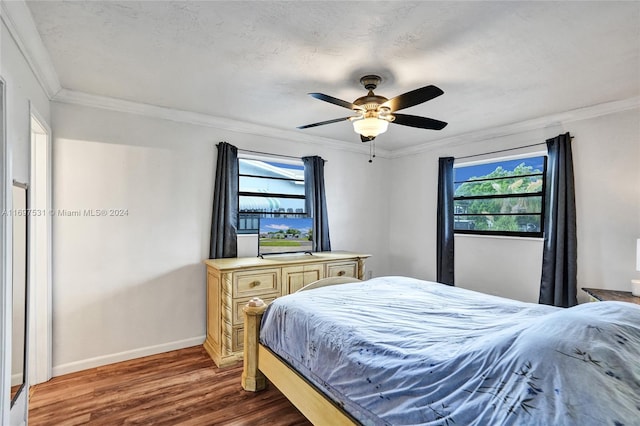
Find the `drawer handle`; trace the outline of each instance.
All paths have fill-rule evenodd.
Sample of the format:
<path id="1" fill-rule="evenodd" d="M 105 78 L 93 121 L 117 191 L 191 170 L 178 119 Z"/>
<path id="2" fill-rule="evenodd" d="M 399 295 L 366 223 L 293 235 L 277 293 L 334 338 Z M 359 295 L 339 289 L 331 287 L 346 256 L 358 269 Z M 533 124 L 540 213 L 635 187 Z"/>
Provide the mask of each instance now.
<path id="1" fill-rule="evenodd" d="M 344 274 L 347 272 L 340 270 L 342 271 L 339 271 L 337 275 L 340 276 L 346 275 Z"/>
<path id="2" fill-rule="evenodd" d="M 252 287 L 256 287 L 260 285 L 262 283 L 258 280 L 256 280 L 254 281 L 249 284 L 251 288 Z"/>

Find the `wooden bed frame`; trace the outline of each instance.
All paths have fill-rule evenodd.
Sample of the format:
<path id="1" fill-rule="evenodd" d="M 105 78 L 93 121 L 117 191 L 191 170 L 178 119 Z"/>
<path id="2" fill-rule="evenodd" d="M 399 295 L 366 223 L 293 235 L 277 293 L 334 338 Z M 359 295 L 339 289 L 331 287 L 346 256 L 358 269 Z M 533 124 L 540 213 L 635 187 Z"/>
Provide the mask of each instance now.
<path id="1" fill-rule="evenodd" d="M 244 338 L 244 353 L 242 381 L 242 387 L 247 391 L 257 392 L 265 388 L 268 380 L 280 390 L 312 424 L 355 425 L 360 424 L 348 414 L 278 356 L 259 343 L 259 335 L 262 316 L 267 306 L 261 299 L 255 298 L 250 300 L 243 309 L 245 317 Z M 338 277 L 330 277 L 311 283 L 298 291 L 303 291 L 326 286 L 360 281 L 356 278 Z"/>

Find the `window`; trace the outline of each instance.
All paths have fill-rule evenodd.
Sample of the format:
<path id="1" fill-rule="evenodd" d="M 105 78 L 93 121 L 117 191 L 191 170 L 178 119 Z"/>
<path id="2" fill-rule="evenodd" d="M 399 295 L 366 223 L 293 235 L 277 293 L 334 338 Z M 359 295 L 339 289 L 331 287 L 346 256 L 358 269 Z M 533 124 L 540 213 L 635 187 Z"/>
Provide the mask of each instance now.
<path id="1" fill-rule="evenodd" d="M 473 234 L 543 237 L 546 156 L 533 157 L 456 167 L 454 169 L 454 233 Z"/>
<path id="2" fill-rule="evenodd" d="M 304 166 L 301 161 L 255 158 L 239 158 L 239 208 L 238 233 L 258 233 L 259 218 L 272 217 L 306 217 L 305 204 Z"/>

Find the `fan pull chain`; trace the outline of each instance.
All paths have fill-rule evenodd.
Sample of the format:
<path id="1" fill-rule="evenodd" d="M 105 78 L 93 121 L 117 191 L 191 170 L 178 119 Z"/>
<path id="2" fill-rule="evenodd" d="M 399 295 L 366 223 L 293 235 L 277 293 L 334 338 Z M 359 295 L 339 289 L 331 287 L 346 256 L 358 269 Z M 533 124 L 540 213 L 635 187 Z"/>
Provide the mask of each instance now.
<path id="1" fill-rule="evenodd" d="M 372 159 L 376 157 L 375 150 L 375 140 L 372 140 L 370 143 L 370 158 L 368 162 L 371 163 L 372 163 Z"/>

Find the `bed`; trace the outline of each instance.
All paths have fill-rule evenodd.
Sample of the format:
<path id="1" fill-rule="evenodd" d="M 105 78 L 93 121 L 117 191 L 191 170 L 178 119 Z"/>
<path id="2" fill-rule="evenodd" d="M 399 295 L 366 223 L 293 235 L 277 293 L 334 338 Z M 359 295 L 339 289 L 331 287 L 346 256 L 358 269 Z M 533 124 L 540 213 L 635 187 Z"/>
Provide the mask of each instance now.
<path id="1" fill-rule="evenodd" d="M 266 385 L 265 376 L 289 398 L 313 424 L 409 425 L 495 425 L 522 424 L 627 425 L 640 423 L 640 306 L 621 302 L 589 303 L 566 309 L 515 301 L 431 282 L 404 277 L 383 277 L 366 281 L 336 285 L 314 284 L 314 288 L 277 299 L 268 308 L 259 300 L 252 300 L 245 309 L 245 346 L 243 388 L 257 392 Z"/>

